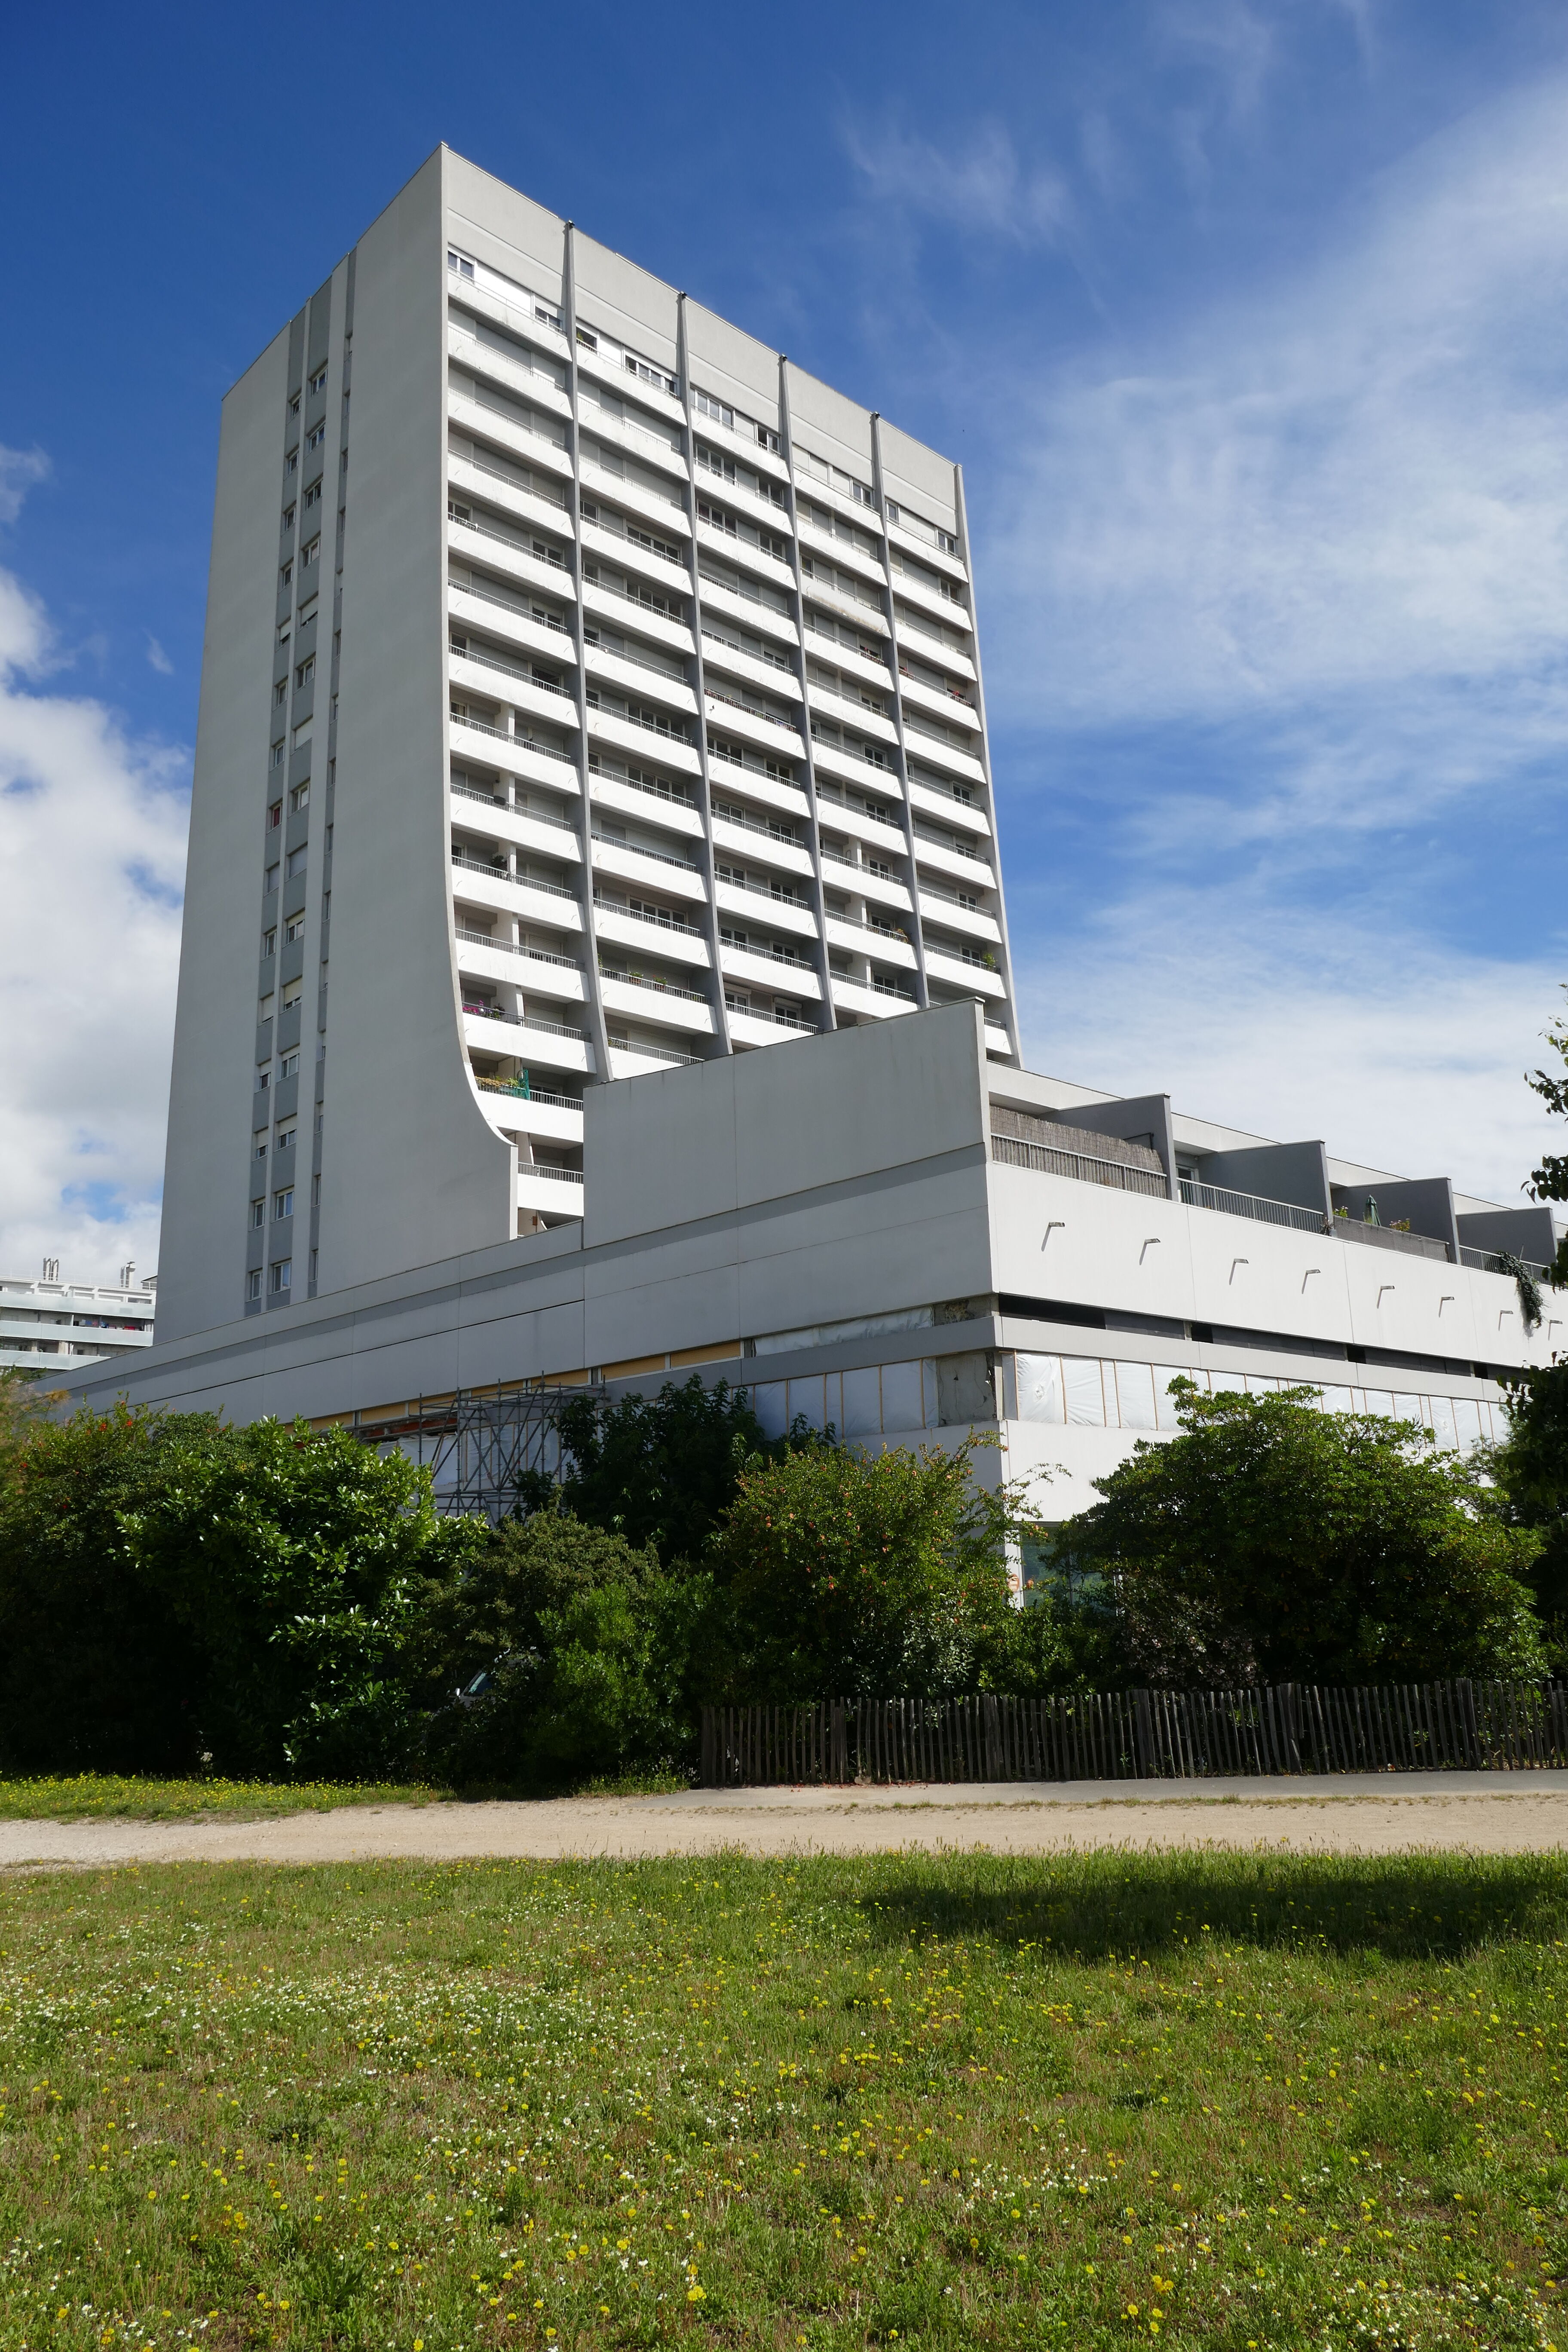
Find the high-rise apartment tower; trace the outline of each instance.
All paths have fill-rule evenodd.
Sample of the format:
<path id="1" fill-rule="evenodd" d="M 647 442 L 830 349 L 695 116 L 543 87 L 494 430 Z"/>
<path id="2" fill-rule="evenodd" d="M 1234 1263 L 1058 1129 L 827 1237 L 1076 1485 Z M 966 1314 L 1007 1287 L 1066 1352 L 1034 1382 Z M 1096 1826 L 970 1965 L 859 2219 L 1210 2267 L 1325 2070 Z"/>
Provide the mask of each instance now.
<path id="1" fill-rule="evenodd" d="M 969 998 L 984 1004 L 986 1049 L 1005 1066 L 1018 1061 L 960 469 L 446 148 L 437 152 L 226 396 L 221 441 L 173 1083 L 158 1335 L 166 1341 L 581 1215 L 583 1087 Z"/>

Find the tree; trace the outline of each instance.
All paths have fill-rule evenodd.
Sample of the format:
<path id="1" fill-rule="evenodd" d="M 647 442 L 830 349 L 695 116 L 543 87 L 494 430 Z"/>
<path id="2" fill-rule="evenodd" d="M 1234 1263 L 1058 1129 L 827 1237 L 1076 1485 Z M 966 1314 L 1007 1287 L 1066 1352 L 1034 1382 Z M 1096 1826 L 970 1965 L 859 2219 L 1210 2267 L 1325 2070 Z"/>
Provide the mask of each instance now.
<path id="1" fill-rule="evenodd" d="M 560 1491 L 563 1506 L 578 1518 L 623 1534 L 635 1548 L 652 1543 L 664 1561 L 697 1559 L 731 1501 L 748 1459 L 773 1453 L 745 1394 L 721 1381 L 708 1389 L 695 1373 L 682 1386 L 668 1381 L 652 1401 L 634 1393 L 611 1405 L 588 1398 L 574 1400 L 562 1412 L 558 1431 L 570 1464 Z"/>
<path id="2" fill-rule="evenodd" d="M 1489 1507 L 1484 1475 L 1472 1464 L 1437 1454 L 1407 1423 L 1321 1412 L 1313 1391 L 1205 1396 L 1178 1382 L 1180 1436 L 1158 1445 L 1141 1441 L 1132 1457 L 1095 1485 L 1104 1499 L 1064 1526 L 1056 1549 L 1079 1572 L 1101 1572 L 1114 1598 L 1129 1672 L 1142 1683 L 1173 1687 L 1295 1681 L 1344 1684 L 1464 1675 L 1531 1676 L 1543 1662 L 1527 1577 L 1539 1539 L 1504 1525 Z"/>
<path id="3" fill-rule="evenodd" d="M 224 1772 L 374 1774 L 399 1763 L 412 1730 L 406 1652 L 418 1602 L 434 1577 L 449 1574 L 476 1537 L 468 1525 L 437 1518 L 426 1476 L 396 1454 L 380 1456 L 344 1432 L 260 1422 L 237 1430 L 214 1416 L 120 1408 L 104 1416 L 84 1412 L 36 1435 L 0 1495 L 0 1739 L 7 1762 L 34 1769 L 193 1770 L 206 1757 Z"/>
<path id="4" fill-rule="evenodd" d="M 1564 1065 L 1564 1074 L 1558 1076 L 1540 1068 L 1526 1076 L 1526 1082 L 1555 1115 L 1568 1118 L 1568 1020 L 1559 1014 L 1544 1034 L 1548 1044 Z M 1533 1200 L 1544 1202 L 1568 1202 L 1568 1154 L 1546 1154 L 1531 1173 L 1526 1188 Z M 1558 1245 L 1549 1276 L 1555 1287 L 1568 1286 L 1568 1234 Z"/>
<path id="5" fill-rule="evenodd" d="M 1505 1525 L 1533 1533 L 1540 1546 L 1523 1571 L 1542 1622 L 1549 1665 L 1554 1676 L 1568 1674 L 1568 1363 L 1525 1370 L 1514 1379 L 1506 1405 L 1509 1433 L 1486 1457 L 1486 1465 L 1496 1485 L 1494 1509 Z"/>
<path id="6" fill-rule="evenodd" d="M 488 1669 L 486 1686 L 440 1711 L 431 1722 L 426 1748 L 433 1765 L 459 1782 L 546 1789 L 681 1757 L 690 1745 L 692 1714 L 688 1684 L 697 1630 L 710 1590 L 706 1579 L 666 1575 L 651 1545 L 637 1549 L 624 1538 L 562 1513 L 540 1511 L 524 1522 L 506 1522 L 459 1578 L 434 1593 L 426 1622 L 431 1671 L 448 1695 Z"/>
<path id="7" fill-rule="evenodd" d="M 1013 1492 L 990 1493 L 973 1481 L 973 1437 L 954 1449 L 889 1450 L 871 1456 L 818 1443 L 746 1470 L 710 1555 L 722 1597 L 729 1656 L 720 1671 L 738 1698 L 805 1703 L 848 1695 L 936 1695 L 993 1686 L 1016 1631 L 1008 1594 L 1007 1553 L 1022 1525 Z"/>
<path id="8" fill-rule="evenodd" d="M 26 1445 L 46 1426 L 47 1413 L 37 1378 L 9 1367 L 0 1373 L 0 1486 L 10 1476 Z"/>

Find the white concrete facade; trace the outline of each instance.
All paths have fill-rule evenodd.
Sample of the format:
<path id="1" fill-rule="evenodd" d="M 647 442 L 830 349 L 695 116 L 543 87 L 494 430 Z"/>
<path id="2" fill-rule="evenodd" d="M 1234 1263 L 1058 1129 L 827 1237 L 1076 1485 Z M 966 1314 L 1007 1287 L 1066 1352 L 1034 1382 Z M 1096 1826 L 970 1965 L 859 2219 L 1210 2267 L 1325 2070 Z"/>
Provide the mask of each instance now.
<path id="1" fill-rule="evenodd" d="M 748 1388 L 773 1429 L 802 1413 L 862 1443 L 950 1442 L 973 1426 L 998 1433 L 982 1475 L 1027 1477 L 1052 1520 L 1093 1500 L 1092 1483 L 1139 1442 L 1174 1426 L 1166 1389 L 1178 1374 L 1209 1388 L 1320 1387 L 1327 1408 L 1404 1415 L 1451 1447 L 1499 1434 L 1505 1373 L 1549 1360 L 1563 1336 L 1553 1294 L 1538 1333 L 1522 1330 L 1518 1286 L 1470 1244 L 1395 1229 L 1179 1174 L 1249 1150 L 1289 1171 L 1300 1152 L 1173 1116 L 1163 1096 L 1129 1104 L 994 1064 L 979 1007 L 958 1006 L 804 1042 L 791 1054 L 729 1056 L 587 1090 L 584 1218 L 419 1266 L 279 1316 L 161 1344 L 133 1372 L 78 1383 L 80 1392 L 259 1414 L 386 1419 L 457 1390 L 604 1381 L 622 1391 L 698 1371 Z M 1330 1160 L 1321 1164 L 1394 1202 L 1403 1180 Z M 1463 1202 L 1461 1222 L 1511 1213 Z M 1019 1139 L 1024 1119 L 1058 1142 Z"/>
<path id="2" fill-rule="evenodd" d="M 582 1219 L 585 1087 L 957 1002 L 984 1005 L 988 1054 L 1018 1061 L 962 488 L 958 468 L 445 148 L 434 154 L 224 402 L 170 1118 L 159 1337 L 174 1341 L 240 1317 L 268 1318 L 425 1263 Z"/>

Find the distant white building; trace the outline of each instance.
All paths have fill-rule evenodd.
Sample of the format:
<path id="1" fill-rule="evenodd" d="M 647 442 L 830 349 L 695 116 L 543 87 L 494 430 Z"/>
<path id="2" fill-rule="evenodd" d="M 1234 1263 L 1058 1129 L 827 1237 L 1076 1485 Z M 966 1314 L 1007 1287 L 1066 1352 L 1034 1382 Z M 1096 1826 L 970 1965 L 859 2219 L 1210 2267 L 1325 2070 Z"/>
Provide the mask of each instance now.
<path id="1" fill-rule="evenodd" d="M 149 1349 L 153 1342 L 156 1276 L 137 1282 L 133 1263 L 121 1268 L 121 1282 L 114 1286 L 61 1282 L 58 1259 L 46 1259 L 41 1278 L 0 1277 L 0 1374 L 10 1369 L 39 1376 L 47 1387 L 89 1365 Z"/>

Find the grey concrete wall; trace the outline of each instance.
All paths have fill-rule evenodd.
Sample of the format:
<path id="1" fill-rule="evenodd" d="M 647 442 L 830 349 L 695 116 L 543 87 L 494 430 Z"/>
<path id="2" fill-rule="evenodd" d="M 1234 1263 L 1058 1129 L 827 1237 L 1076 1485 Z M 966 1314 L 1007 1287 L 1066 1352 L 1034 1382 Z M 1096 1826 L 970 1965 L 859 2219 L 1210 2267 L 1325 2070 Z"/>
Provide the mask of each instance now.
<path id="1" fill-rule="evenodd" d="M 1130 1139 L 1152 1139 L 1152 1147 L 1161 1160 L 1174 1197 L 1175 1162 L 1170 1097 L 1161 1094 L 1141 1097 L 1104 1100 L 1072 1107 L 1072 1124 L 1085 1130 Z M 993 1079 L 993 1090 L 1001 1098 L 1006 1098 L 1006 1087 L 998 1077 Z"/>
<path id="2" fill-rule="evenodd" d="M 1325 1148 L 1321 1139 L 1222 1151 L 1207 1155 L 1196 1163 L 1201 1182 L 1310 1209 L 1326 1217 L 1333 1213 Z"/>
<path id="3" fill-rule="evenodd" d="M 1369 1192 L 1376 1201 L 1380 1222 L 1385 1226 L 1408 1218 L 1412 1232 L 1442 1241 L 1457 1256 L 1460 1237 L 1455 1213 L 1451 1181 L 1445 1177 L 1379 1182 L 1373 1185 L 1334 1188 L 1334 1206 L 1345 1205 L 1352 1219 L 1364 1214 L 1364 1202 Z"/>
<path id="4" fill-rule="evenodd" d="M 515 1231 L 513 1155 L 482 1117 L 467 1076 L 452 947 L 445 735 L 445 151 L 431 159 L 358 245 L 336 767 L 330 1013 L 322 1146 L 320 1290 L 332 1292 L 502 1240 Z"/>
<path id="5" fill-rule="evenodd" d="M 286 328 L 226 395 L 222 416 L 193 792 L 163 1209 L 157 1327 L 160 1339 L 174 1339 L 226 1322 L 240 1310 L 245 1269 L 265 814 L 269 789 L 268 760 L 289 335 Z"/>
<path id="6" fill-rule="evenodd" d="M 1513 1209 L 1497 1209 L 1483 1213 L 1461 1213 L 1456 1220 L 1462 1245 L 1489 1252 L 1507 1251 L 1532 1264 L 1551 1264 L 1556 1253 L 1556 1237 L 1552 1208 L 1545 1204 L 1532 1204 Z M 1384 1193 L 1380 1188 L 1377 1194 L 1381 1207 Z"/>

